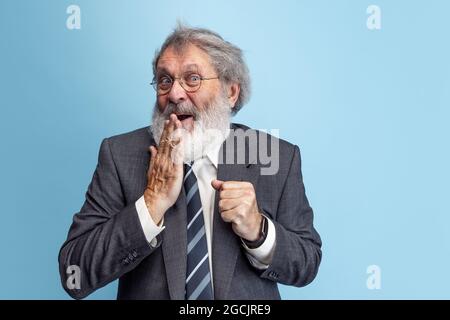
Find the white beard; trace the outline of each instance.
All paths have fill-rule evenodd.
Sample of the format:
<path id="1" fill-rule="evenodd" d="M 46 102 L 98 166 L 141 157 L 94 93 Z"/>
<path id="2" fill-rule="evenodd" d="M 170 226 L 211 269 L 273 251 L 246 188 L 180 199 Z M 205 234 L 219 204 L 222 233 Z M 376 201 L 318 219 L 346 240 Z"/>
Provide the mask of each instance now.
<path id="1" fill-rule="evenodd" d="M 169 103 L 162 113 L 156 103 L 153 111 L 151 131 L 156 142 L 159 146 L 161 136 L 164 128 L 164 121 L 168 119 L 170 114 L 175 112 L 184 113 L 189 113 L 195 115 L 195 119 L 192 132 L 184 131 L 183 143 L 180 147 L 184 149 L 183 156 L 183 162 L 189 163 L 205 156 L 207 152 L 222 143 L 228 135 L 230 129 L 231 115 L 231 106 L 227 100 L 224 93 L 222 91 L 217 98 L 210 105 L 204 106 L 203 110 L 199 111 L 192 103 L 187 101 L 177 104 Z"/>

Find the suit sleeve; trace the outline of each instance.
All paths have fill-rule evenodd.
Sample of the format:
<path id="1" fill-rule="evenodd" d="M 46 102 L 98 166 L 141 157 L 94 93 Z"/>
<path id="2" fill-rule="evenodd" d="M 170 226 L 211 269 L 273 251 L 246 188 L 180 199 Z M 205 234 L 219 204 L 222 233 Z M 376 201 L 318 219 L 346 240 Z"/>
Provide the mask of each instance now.
<path id="1" fill-rule="evenodd" d="M 85 297 L 97 289 L 117 279 L 134 268 L 160 244 L 160 236 L 157 237 L 157 245 L 151 246 L 147 241 L 138 216 L 135 202 L 126 205 L 122 191 L 122 187 L 113 158 L 109 139 L 105 139 L 101 144 L 97 166 L 86 194 L 86 199 L 79 213 L 75 214 L 66 240 L 59 253 L 59 266 L 62 285 L 69 295 L 74 298 L 80 299 Z"/>
<path id="2" fill-rule="evenodd" d="M 300 287 L 309 284 L 315 277 L 318 271 L 322 255 L 321 250 L 321 240 L 313 225 L 313 211 L 306 196 L 302 177 L 300 152 L 298 146 L 295 146 L 289 170 L 283 188 L 277 212 L 276 219 L 272 220 L 275 226 L 276 234 L 276 242 L 272 262 L 266 270 L 261 275 L 261 277 L 284 284 Z"/>

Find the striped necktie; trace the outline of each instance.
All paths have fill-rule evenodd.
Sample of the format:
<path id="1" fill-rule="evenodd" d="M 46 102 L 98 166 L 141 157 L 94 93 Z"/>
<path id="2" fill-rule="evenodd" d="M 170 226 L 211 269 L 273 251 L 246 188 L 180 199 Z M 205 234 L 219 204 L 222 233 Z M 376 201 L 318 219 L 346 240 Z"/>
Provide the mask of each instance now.
<path id="1" fill-rule="evenodd" d="M 186 193 L 187 213 L 187 263 L 186 286 L 186 300 L 209 300 L 213 299 L 213 293 L 211 281 L 211 275 L 209 265 L 209 258 L 205 229 L 202 205 L 197 180 L 192 168 L 189 164 L 185 164 L 184 188 Z"/>

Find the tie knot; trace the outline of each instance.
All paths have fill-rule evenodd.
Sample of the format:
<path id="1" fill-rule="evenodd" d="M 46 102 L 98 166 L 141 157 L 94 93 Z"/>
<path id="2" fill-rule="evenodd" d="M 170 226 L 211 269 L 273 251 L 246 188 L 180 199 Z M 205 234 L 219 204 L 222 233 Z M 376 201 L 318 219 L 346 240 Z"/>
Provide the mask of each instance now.
<path id="1" fill-rule="evenodd" d="M 184 174 L 185 176 L 187 172 L 189 172 L 192 167 L 193 163 L 193 161 L 192 161 L 188 163 L 184 163 Z"/>
<path id="2" fill-rule="evenodd" d="M 192 171 L 193 171 L 192 164 L 194 163 L 192 162 L 188 163 L 185 163 L 184 166 L 184 182 L 186 183 L 187 180 L 191 180 L 194 179 L 195 181 L 195 176 Z"/>

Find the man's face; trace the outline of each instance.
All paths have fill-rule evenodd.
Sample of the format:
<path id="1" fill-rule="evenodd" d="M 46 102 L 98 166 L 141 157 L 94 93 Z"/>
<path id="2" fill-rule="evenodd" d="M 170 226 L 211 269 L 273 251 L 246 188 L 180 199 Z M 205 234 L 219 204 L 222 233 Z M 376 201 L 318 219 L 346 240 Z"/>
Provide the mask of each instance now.
<path id="1" fill-rule="evenodd" d="M 183 135 L 183 142 L 179 145 L 184 151 L 184 162 L 191 162 L 204 156 L 210 148 L 222 142 L 226 136 L 230 127 L 231 112 L 239 94 L 239 88 L 237 84 L 222 85 L 206 53 L 194 45 L 187 45 L 181 52 L 177 52 L 170 47 L 163 52 L 157 64 L 155 78 L 160 84 L 156 103 L 153 112 L 151 130 L 155 141 L 159 144 L 164 128 L 164 122 L 169 118 L 170 114 L 175 113 L 182 124 L 184 130 Z M 213 78 L 209 80 L 202 80 L 200 87 L 192 85 L 199 82 L 190 80 L 200 78 Z M 184 88 L 180 84 L 180 77 L 182 79 Z"/>
<path id="2" fill-rule="evenodd" d="M 172 87 L 168 93 L 157 95 L 157 107 L 162 114 L 170 103 L 177 105 L 182 104 L 193 105 L 198 113 L 205 111 L 204 109 L 213 104 L 222 92 L 220 81 L 219 79 L 203 80 L 199 89 L 194 92 L 188 92 L 180 85 L 179 78 L 194 72 L 204 78 L 216 78 L 217 74 L 212 65 L 209 56 L 195 45 L 189 44 L 180 52 L 176 52 L 172 47 L 168 47 L 161 55 L 156 68 L 156 79 L 162 75 L 166 75 L 173 79 L 178 78 L 173 83 Z M 195 115 L 184 114 L 181 110 L 180 112 L 175 112 L 182 123 L 184 129 L 192 132 L 194 125 Z M 185 88 L 188 85 L 184 84 Z"/>

